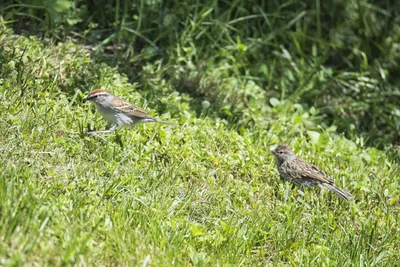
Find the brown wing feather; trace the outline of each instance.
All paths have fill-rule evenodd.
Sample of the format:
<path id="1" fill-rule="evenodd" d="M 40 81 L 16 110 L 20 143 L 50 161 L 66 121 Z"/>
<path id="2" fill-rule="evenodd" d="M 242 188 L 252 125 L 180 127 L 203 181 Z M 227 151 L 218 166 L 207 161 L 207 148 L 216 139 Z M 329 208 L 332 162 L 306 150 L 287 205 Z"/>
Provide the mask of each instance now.
<path id="1" fill-rule="evenodd" d="M 145 111 L 138 107 L 134 105 L 128 105 L 130 106 L 123 107 L 122 106 L 121 111 L 125 114 L 129 116 L 134 116 L 134 117 L 150 119 L 154 119 L 152 116 L 148 115 Z"/>
<path id="2" fill-rule="evenodd" d="M 333 180 L 315 166 L 308 163 L 301 159 L 297 158 L 290 162 L 289 167 L 290 171 L 294 177 L 301 179 L 305 179 L 318 180 L 324 183 L 328 183 L 329 184 L 333 183 Z M 303 171 L 299 171 L 300 168 Z"/>
<path id="3" fill-rule="evenodd" d="M 335 181 L 325 173 L 322 171 L 317 167 L 313 165 L 311 165 L 311 168 L 321 175 L 327 180 L 328 180 L 328 183 L 332 183 Z"/>
<path id="4" fill-rule="evenodd" d="M 131 104 L 120 98 L 117 98 L 116 96 L 116 100 L 122 104 L 126 104 L 125 105 L 119 106 L 119 111 L 123 112 L 126 115 L 132 117 L 134 117 L 146 119 L 150 119 L 157 120 L 151 116 L 144 111 L 144 110 L 137 106 L 133 104 Z"/>

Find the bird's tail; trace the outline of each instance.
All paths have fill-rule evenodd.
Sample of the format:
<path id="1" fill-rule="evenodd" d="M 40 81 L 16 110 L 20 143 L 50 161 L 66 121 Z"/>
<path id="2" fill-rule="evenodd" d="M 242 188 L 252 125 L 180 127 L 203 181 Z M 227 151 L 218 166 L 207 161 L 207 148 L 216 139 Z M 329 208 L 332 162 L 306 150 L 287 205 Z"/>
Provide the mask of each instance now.
<path id="1" fill-rule="evenodd" d="M 335 186 L 331 184 L 325 183 L 321 184 L 321 186 L 333 192 L 343 199 L 347 201 L 353 198 L 354 198 L 354 196 L 348 192 Z"/>
<path id="2" fill-rule="evenodd" d="M 155 122 L 168 125 L 174 126 L 178 125 L 176 123 L 170 122 L 165 121 L 155 120 Z"/>

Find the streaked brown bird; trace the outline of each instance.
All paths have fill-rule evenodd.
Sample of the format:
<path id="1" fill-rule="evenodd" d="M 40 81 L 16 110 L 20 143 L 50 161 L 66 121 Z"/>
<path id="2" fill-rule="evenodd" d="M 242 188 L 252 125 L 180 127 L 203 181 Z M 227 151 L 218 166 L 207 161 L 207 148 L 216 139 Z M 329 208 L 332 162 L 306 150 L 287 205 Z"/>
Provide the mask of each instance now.
<path id="1" fill-rule="evenodd" d="M 279 144 L 272 152 L 276 159 L 277 168 L 279 172 L 282 179 L 291 183 L 298 186 L 317 186 L 328 189 L 336 194 L 343 199 L 347 201 L 355 197 L 348 192 L 337 187 L 333 184 L 334 182 L 332 178 L 331 178 L 318 168 L 296 156 L 289 145 L 285 144 Z"/>

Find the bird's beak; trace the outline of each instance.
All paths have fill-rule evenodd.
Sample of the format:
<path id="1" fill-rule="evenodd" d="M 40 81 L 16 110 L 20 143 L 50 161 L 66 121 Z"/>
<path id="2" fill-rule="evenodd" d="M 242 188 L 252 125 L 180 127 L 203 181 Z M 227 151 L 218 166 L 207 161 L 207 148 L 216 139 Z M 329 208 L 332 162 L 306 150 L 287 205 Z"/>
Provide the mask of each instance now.
<path id="1" fill-rule="evenodd" d="M 84 104 L 85 102 L 93 100 L 93 99 L 96 97 L 92 95 L 88 95 L 87 97 L 83 99 Z"/>
<path id="2" fill-rule="evenodd" d="M 275 145 L 273 146 L 271 146 L 270 149 L 270 153 L 274 155 L 276 155 L 276 154 L 275 150 L 277 146 Z"/>

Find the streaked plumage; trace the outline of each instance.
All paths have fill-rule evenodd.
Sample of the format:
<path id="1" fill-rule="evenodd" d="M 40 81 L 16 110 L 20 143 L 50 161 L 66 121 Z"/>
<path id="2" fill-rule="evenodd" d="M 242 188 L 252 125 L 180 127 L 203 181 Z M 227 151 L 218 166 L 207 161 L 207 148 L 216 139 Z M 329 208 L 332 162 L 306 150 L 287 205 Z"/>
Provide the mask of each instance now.
<path id="1" fill-rule="evenodd" d="M 295 155 L 289 145 L 285 144 L 279 144 L 272 152 L 276 158 L 277 168 L 279 172 L 282 179 L 298 186 L 317 186 L 328 189 L 336 194 L 345 200 L 348 200 L 355 197 L 352 194 L 335 186 L 332 178 L 331 178 L 318 168 L 315 166 L 303 160 Z"/>

